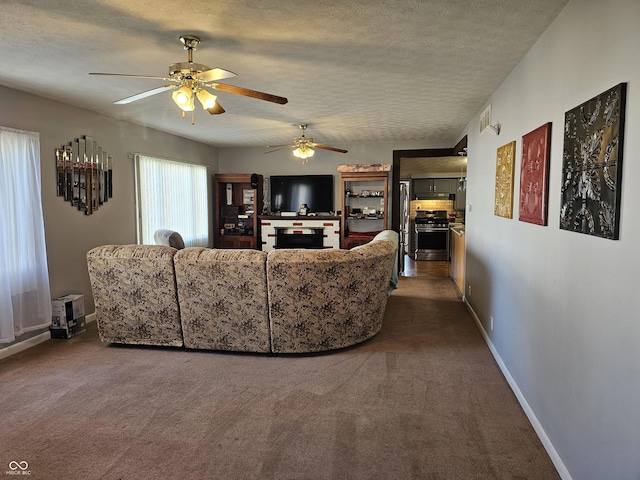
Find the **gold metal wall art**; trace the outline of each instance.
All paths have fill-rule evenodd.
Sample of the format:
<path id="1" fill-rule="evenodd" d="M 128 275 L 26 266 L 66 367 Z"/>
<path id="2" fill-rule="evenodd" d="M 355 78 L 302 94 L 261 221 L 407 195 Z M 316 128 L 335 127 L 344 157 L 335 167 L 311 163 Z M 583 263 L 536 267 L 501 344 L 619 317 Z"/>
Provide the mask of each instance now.
<path id="1" fill-rule="evenodd" d="M 112 180 L 112 158 L 89 136 L 83 136 L 56 150 L 57 194 L 86 214 L 90 215 L 111 198 L 113 193 Z"/>
<path id="2" fill-rule="evenodd" d="M 619 226 L 622 174 L 622 160 L 626 95 L 626 83 L 621 83 L 565 113 L 562 175 L 560 225 L 561 229 L 615 240 L 619 239 Z"/>
<path id="3" fill-rule="evenodd" d="M 513 218 L 513 194 L 514 174 L 515 152 L 516 141 L 513 141 L 497 149 L 496 173 L 495 194 L 494 215 L 506 218 Z"/>

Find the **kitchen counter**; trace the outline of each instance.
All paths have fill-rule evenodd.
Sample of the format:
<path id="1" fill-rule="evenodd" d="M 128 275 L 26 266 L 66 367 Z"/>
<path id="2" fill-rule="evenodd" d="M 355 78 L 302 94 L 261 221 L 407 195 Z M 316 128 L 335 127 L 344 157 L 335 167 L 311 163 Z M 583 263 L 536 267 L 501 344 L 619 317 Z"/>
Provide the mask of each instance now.
<path id="1" fill-rule="evenodd" d="M 465 225 L 452 223 L 450 226 L 450 236 L 449 240 L 451 265 L 450 266 L 450 275 L 458 287 L 461 293 L 464 297 L 465 285 Z"/>
<path id="2" fill-rule="evenodd" d="M 459 236 L 465 235 L 465 225 L 461 223 L 450 223 L 450 230 L 454 233 Z"/>

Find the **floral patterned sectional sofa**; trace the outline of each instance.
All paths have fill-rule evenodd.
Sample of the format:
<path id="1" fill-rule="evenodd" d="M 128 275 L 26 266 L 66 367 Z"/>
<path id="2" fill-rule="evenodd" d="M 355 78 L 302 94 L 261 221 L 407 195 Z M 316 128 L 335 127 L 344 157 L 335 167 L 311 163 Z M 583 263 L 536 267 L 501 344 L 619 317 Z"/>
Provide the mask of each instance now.
<path id="1" fill-rule="evenodd" d="M 388 295 L 396 285 L 397 232 L 384 231 L 370 243 L 348 250 L 326 249 L 284 249 L 271 251 L 188 248 L 181 250 L 159 245 L 108 245 L 95 248 L 87 253 L 87 262 L 94 299 L 96 320 L 102 342 L 146 345 L 183 346 L 189 349 L 200 349 L 251 352 L 292 353 L 317 352 L 351 346 L 374 336 L 381 328 Z"/>

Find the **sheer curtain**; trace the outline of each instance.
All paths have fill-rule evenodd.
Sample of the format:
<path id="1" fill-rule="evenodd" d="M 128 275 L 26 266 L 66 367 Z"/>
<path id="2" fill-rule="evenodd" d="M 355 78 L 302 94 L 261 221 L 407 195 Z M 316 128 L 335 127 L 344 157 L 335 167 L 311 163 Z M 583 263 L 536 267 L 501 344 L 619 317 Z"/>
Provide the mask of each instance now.
<path id="1" fill-rule="evenodd" d="M 186 247 L 208 245 L 209 224 L 207 178 L 207 166 L 199 165 L 136 154 L 134 158 L 136 165 L 136 181 L 139 242 L 143 244 L 154 244 L 153 235 L 157 229 L 171 229 L 181 234 Z"/>
<path id="2" fill-rule="evenodd" d="M 50 325 L 51 317 L 51 303 L 41 196 L 40 151 L 39 134 L 0 127 L 0 343 L 8 343 L 15 340 L 15 336 Z"/>

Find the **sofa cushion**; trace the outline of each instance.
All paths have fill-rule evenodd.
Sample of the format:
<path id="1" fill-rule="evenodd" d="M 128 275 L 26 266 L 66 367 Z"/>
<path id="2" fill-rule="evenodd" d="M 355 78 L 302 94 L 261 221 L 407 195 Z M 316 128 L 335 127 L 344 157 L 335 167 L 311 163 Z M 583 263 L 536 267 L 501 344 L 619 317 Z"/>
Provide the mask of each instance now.
<path id="1" fill-rule="evenodd" d="M 382 240 L 368 243 L 357 249 L 347 250 L 326 249 L 322 250 L 287 249 L 270 251 L 267 258 L 267 281 L 269 296 L 269 308 L 273 352 L 285 353 L 314 352 L 350 346 L 370 338 L 380 330 L 386 305 L 388 288 L 396 249 L 393 242 Z"/>
<path id="2" fill-rule="evenodd" d="M 195 247 L 181 250 L 174 257 L 184 339 L 186 348 L 258 352 L 270 352 L 270 346 L 265 265 L 267 254 L 261 251 L 240 249 L 220 250 Z"/>
<path id="3" fill-rule="evenodd" d="M 95 306 L 96 320 L 100 337 L 103 342 L 150 345 L 183 346 L 173 260 L 176 249 L 167 246 L 147 245 L 107 245 L 92 249 L 87 254 L 87 263 Z"/>

